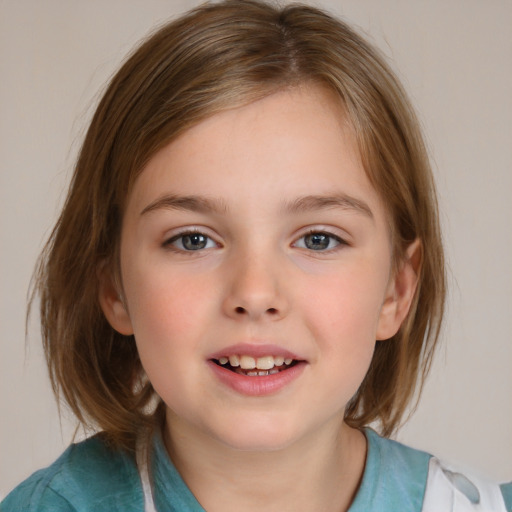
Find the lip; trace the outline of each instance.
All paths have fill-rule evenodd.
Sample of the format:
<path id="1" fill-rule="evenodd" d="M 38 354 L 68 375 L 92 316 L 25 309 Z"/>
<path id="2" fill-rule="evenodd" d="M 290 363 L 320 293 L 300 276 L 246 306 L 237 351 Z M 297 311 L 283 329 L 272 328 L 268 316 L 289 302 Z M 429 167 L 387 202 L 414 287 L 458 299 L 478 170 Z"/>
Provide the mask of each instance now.
<path id="1" fill-rule="evenodd" d="M 208 357 L 207 363 L 217 379 L 224 385 L 236 392 L 245 396 L 260 397 L 276 394 L 299 377 L 307 365 L 305 358 L 278 345 L 265 343 L 239 343 L 224 348 L 212 354 Z M 275 374 L 262 376 L 248 376 L 236 373 L 219 365 L 214 361 L 224 357 L 228 357 L 234 355 L 246 355 L 255 358 L 267 356 L 280 356 L 286 359 L 292 359 L 297 362 L 292 366 Z"/>
<path id="2" fill-rule="evenodd" d="M 213 373 L 220 382 L 238 393 L 247 396 L 258 397 L 274 395 L 297 379 L 303 372 L 307 364 L 305 361 L 301 361 L 287 369 L 273 375 L 257 376 L 252 377 L 236 373 L 217 364 L 212 360 L 217 358 L 215 357 L 206 361 Z M 246 352 L 242 352 L 242 354 L 253 355 Z M 273 353 L 265 352 L 265 356 Z M 278 354 L 274 353 L 273 355 L 281 355 L 282 351 Z M 238 352 L 230 352 L 233 354 Z"/>

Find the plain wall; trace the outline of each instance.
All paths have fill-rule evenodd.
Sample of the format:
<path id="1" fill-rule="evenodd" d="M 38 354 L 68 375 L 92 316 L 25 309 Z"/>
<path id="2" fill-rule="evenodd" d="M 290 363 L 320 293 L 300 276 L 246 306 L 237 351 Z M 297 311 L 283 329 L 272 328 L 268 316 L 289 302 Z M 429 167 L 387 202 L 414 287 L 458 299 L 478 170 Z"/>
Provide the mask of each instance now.
<path id="1" fill-rule="evenodd" d="M 418 410 L 399 434 L 398 439 L 474 468 L 498 480 L 512 479 L 512 48 L 512 3 L 508 0 L 432 0 L 428 2 L 417 0 L 325 0 L 314 3 L 331 9 L 361 28 L 388 55 L 418 109 L 431 150 L 439 189 L 442 220 L 450 271 L 450 297 L 442 349 L 438 355 Z M 25 319 L 27 292 L 35 260 L 57 216 L 83 132 L 103 85 L 132 47 L 152 27 L 198 3 L 184 0 L 91 0 L 83 3 L 63 0 L 1 0 L 0 5 L 0 275 L 1 304 L 0 330 L 0 494 L 4 495 L 30 473 L 54 460 L 71 440 L 74 424 L 66 413 L 60 421 L 48 380 L 36 320 L 29 327 L 27 351 L 25 345 Z"/>

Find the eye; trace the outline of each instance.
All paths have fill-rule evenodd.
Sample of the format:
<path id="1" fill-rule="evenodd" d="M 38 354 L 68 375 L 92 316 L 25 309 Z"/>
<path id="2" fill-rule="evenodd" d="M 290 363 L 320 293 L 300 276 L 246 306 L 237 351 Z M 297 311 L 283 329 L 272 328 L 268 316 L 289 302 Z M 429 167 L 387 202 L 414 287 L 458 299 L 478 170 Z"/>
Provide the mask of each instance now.
<path id="1" fill-rule="evenodd" d="M 294 245 L 294 246 L 315 251 L 327 251 L 345 243 L 341 238 L 330 233 L 319 231 L 315 231 L 307 234 L 300 238 Z"/>
<path id="2" fill-rule="evenodd" d="M 218 246 L 211 238 L 204 234 L 199 232 L 186 232 L 175 236 L 165 242 L 164 246 L 171 246 L 177 250 L 186 251 L 197 251 Z"/>

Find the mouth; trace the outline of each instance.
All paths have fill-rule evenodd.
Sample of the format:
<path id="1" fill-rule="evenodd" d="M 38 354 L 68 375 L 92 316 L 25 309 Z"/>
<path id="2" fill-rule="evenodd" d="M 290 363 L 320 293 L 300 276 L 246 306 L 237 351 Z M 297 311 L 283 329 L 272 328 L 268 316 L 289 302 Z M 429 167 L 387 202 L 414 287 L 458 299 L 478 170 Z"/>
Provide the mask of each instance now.
<path id="1" fill-rule="evenodd" d="M 219 382 L 240 395 L 251 397 L 260 397 L 276 395 L 282 390 L 291 386 L 293 382 L 297 381 L 304 372 L 309 362 L 279 345 L 269 344 L 242 343 L 237 345 L 233 345 L 210 355 L 207 360 L 208 364 Z"/>
<path id="2" fill-rule="evenodd" d="M 261 377 L 278 374 L 291 368 L 301 362 L 295 359 L 279 356 L 267 355 L 259 357 L 255 357 L 243 354 L 235 354 L 228 356 L 222 356 L 217 359 L 211 359 L 215 364 L 225 369 L 244 376 L 251 377 Z"/>

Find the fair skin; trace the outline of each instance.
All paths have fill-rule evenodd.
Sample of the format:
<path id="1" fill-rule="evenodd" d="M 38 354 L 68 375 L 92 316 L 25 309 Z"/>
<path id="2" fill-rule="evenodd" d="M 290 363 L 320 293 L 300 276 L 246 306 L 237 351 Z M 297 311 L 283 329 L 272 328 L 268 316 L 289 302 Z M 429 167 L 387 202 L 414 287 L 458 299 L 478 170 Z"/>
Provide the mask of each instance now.
<path id="1" fill-rule="evenodd" d="M 362 433 L 344 424 L 344 410 L 368 371 L 376 340 L 386 340 L 395 334 L 408 311 L 416 284 L 415 262 L 419 243 L 412 244 L 398 272 L 392 272 L 392 248 L 386 208 L 366 177 L 351 129 L 335 99 L 321 88 L 306 86 L 279 92 L 257 102 L 217 114 L 190 129 L 152 158 L 135 183 L 126 207 L 121 238 L 121 292 L 105 281 L 100 294 L 101 305 L 112 326 L 123 334 L 134 334 L 145 371 L 167 408 L 165 440 L 168 451 L 185 481 L 207 511 L 346 511 L 357 490 L 365 465 L 366 441 Z"/>

